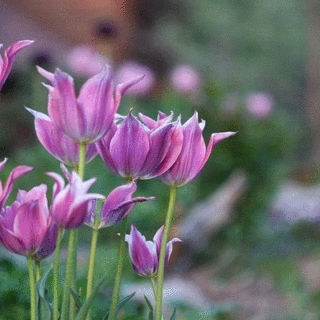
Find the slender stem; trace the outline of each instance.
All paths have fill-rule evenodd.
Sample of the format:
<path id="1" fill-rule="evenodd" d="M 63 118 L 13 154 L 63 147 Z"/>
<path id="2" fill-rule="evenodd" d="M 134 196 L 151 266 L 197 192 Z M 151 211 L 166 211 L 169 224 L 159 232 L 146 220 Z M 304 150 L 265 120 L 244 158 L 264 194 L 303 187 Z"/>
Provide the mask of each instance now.
<path id="1" fill-rule="evenodd" d="M 87 285 L 86 298 L 88 299 L 92 291 L 93 284 L 94 270 L 95 258 L 97 243 L 98 238 L 99 230 L 98 228 L 93 228 L 92 231 L 92 236 L 90 253 L 89 262 L 88 274 L 87 281 Z M 91 319 L 90 318 L 90 311 L 89 309 L 87 316 L 87 320 Z"/>
<path id="2" fill-rule="evenodd" d="M 62 305 L 61 316 L 60 320 L 71 319 L 69 310 L 70 298 L 70 292 L 72 281 L 74 277 L 74 258 L 75 254 L 74 251 L 76 251 L 77 230 L 75 229 L 74 229 L 70 231 L 69 240 L 68 253 L 66 269 L 65 281 L 63 295 Z"/>
<path id="3" fill-rule="evenodd" d="M 30 255 L 27 259 L 29 275 L 30 296 L 30 319 L 32 320 L 36 320 L 37 315 L 36 314 L 36 304 L 37 306 L 36 299 L 36 289 L 35 272 L 33 264 L 33 261 Z"/>
<path id="4" fill-rule="evenodd" d="M 156 285 L 155 278 L 153 277 L 151 277 L 150 280 L 154 295 L 155 299 L 156 298 L 157 286 Z"/>
<path id="5" fill-rule="evenodd" d="M 73 229 L 70 234 L 70 240 L 68 250 L 68 260 L 70 255 L 70 277 L 69 294 L 70 298 L 70 288 L 73 288 L 76 292 L 77 290 L 77 257 L 78 251 L 77 253 L 78 241 L 78 229 Z M 86 148 L 87 144 L 82 142 L 79 146 L 79 160 L 77 172 L 80 178 L 83 180 L 86 161 Z M 69 312 L 69 316 L 68 314 L 70 320 L 75 318 L 76 314 L 76 306 L 75 301 L 69 299 L 70 307 Z M 66 291 L 66 286 L 65 289 Z"/>
<path id="6" fill-rule="evenodd" d="M 87 144 L 85 143 L 81 143 L 79 146 L 79 157 L 78 172 L 77 172 L 81 179 L 85 178 L 84 177 L 84 173 L 86 161 L 86 148 Z"/>
<path id="7" fill-rule="evenodd" d="M 74 229 L 73 228 L 72 233 L 74 233 L 74 243 L 73 241 L 74 248 L 72 251 L 72 265 L 71 269 L 72 271 L 71 276 L 70 289 L 72 288 L 76 293 L 77 291 L 77 268 L 78 254 L 77 249 L 78 245 L 78 229 Z M 69 320 L 71 320 L 75 318 L 77 310 L 76 302 L 72 298 L 70 301 L 70 307 Z"/>
<path id="8" fill-rule="evenodd" d="M 124 258 L 125 240 L 125 236 L 127 225 L 127 221 L 128 217 L 125 217 L 122 221 L 121 226 L 120 241 L 118 255 L 118 261 L 113 291 L 111 304 L 109 316 L 108 320 L 114 320 L 116 315 L 116 309 L 118 301 L 122 272 Z"/>
<path id="9" fill-rule="evenodd" d="M 171 187 L 170 191 L 168 207 L 166 218 L 161 247 L 159 260 L 158 273 L 157 290 L 156 299 L 155 316 L 155 320 L 161 320 L 162 316 L 162 304 L 163 290 L 164 272 L 165 262 L 166 246 L 168 239 L 171 227 L 174 210 L 176 198 L 177 191 L 177 187 Z"/>
<path id="10" fill-rule="evenodd" d="M 54 257 L 53 270 L 53 320 L 58 320 L 59 316 L 59 294 L 58 296 L 59 288 L 59 268 L 60 258 L 61 242 L 63 234 L 63 230 L 64 230 L 61 226 L 58 231 L 57 241 L 56 246 Z"/>
<path id="11" fill-rule="evenodd" d="M 40 280 L 41 276 L 40 261 L 41 260 L 34 260 L 35 262 L 35 268 L 36 282 Z"/>

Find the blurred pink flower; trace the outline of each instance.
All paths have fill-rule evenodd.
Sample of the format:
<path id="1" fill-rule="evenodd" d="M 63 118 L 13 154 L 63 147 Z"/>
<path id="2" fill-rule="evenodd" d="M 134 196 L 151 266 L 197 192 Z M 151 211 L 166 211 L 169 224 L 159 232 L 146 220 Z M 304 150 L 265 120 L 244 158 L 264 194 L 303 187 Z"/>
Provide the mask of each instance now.
<path id="1" fill-rule="evenodd" d="M 119 66 L 115 76 L 117 83 L 123 83 L 130 80 L 138 77 L 139 76 L 144 75 L 141 81 L 134 86 L 128 89 L 126 93 L 136 96 L 142 96 L 147 94 L 151 92 L 151 91 L 155 85 L 156 79 L 154 74 L 152 70 L 148 67 L 137 62 L 132 61 L 128 61 Z"/>
<path id="2" fill-rule="evenodd" d="M 246 98 L 245 104 L 247 109 L 254 117 L 259 118 L 264 118 L 268 117 L 271 113 L 273 109 L 274 105 L 274 101 L 272 96 L 268 93 L 260 92 L 256 92 L 249 94 Z"/>
<path id="3" fill-rule="evenodd" d="M 91 77 L 101 71 L 105 65 L 110 63 L 108 59 L 98 53 L 94 47 L 87 45 L 78 45 L 71 50 L 67 55 L 67 59 L 66 61 L 68 66 L 72 72 L 79 76 L 84 77 Z"/>
<path id="4" fill-rule="evenodd" d="M 200 75 L 197 70 L 195 70 L 192 66 L 186 65 L 177 65 L 172 71 L 170 75 L 170 82 L 174 89 L 178 92 L 184 94 L 193 93 L 197 93 L 199 90 L 201 86 L 202 82 Z"/>

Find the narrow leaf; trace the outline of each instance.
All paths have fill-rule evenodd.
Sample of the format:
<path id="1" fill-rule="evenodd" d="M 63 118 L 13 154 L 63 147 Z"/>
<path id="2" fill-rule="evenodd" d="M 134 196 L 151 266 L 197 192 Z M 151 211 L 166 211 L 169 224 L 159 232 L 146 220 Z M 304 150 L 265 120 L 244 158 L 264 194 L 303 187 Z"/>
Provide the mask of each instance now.
<path id="1" fill-rule="evenodd" d="M 93 290 L 91 294 L 88 299 L 85 300 L 80 309 L 75 319 L 76 320 L 85 320 L 85 319 L 90 308 L 93 300 L 96 296 L 99 290 L 106 278 L 107 278 L 108 274 L 102 278 L 102 279 L 96 286 Z"/>
<path id="2" fill-rule="evenodd" d="M 116 312 L 116 316 L 118 313 L 125 304 L 134 296 L 136 292 L 133 293 L 125 297 L 118 302 Z"/>
<path id="3" fill-rule="evenodd" d="M 118 302 L 116 310 L 116 315 L 118 314 L 121 309 L 135 294 L 135 292 L 125 297 Z M 107 320 L 109 316 L 109 311 L 104 318 L 101 320 Z"/>
<path id="4" fill-rule="evenodd" d="M 70 291 L 73 298 L 77 306 L 77 309 L 80 309 L 82 307 L 83 303 L 80 298 L 79 294 L 72 288 L 70 288 Z"/>
<path id="5" fill-rule="evenodd" d="M 147 297 L 146 296 L 145 294 L 144 297 L 147 303 L 149 310 L 149 315 L 148 320 L 153 320 L 153 307 L 151 303 Z"/>
<path id="6" fill-rule="evenodd" d="M 39 318 L 42 319 L 52 319 L 53 307 L 52 303 L 48 300 L 47 295 L 46 283 L 48 276 L 52 269 L 52 265 L 46 272 L 39 280 L 36 285 L 39 296 L 38 305 L 38 310 Z M 45 308 L 43 307 L 46 306 Z"/>
<path id="7" fill-rule="evenodd" d="M 175 320 L 176 318 L 176 309 L 175 307 L 172 315 L 171 314 L 170 320 Z"/>

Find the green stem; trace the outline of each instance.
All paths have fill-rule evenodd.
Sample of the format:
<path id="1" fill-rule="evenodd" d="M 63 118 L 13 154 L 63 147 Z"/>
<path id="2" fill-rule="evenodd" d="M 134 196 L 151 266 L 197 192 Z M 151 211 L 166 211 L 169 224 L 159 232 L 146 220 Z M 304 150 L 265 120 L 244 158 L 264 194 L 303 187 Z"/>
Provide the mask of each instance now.
<path id="1" fill-rule="evenodd" d="M 56 246 L 54 257 L 53 270 L 53 320 L 58 320 L 59 316 L 59 294 L 58 296 L 59 288 L 59 268 L 60 258 L 61 242 L 64 230 L 61 226 L 58 231 L 57 241 Z"/>
<path id="2" fill-rule="evenodd" d="M 87 144 L 85 143 L 81 143 L 79 146 L 79 157 L 78 172 L 77 172 L 81 179 L 83 180 L 84 176 L 84 173 L 86 161 L 86 148 Z"/>
<path id="3" fill-rule="evenodd" d="M 114 320 L 116 315 L 116 309 L 119 297 L 119 293 L 121 280 L 123 264 L 124 260 L 125 238 L 125 236 L 127 225 L 127 221 L 128 217 L 125 217 L 122 221 L 121 226 L 120 241 L 118 255 L 118 261 L 113 291 L 111 304 L 109 316 L 108 320 Z"/>
<path id="4" fill-rule="evenodd" d="M 68 262 L 70 257 L 70 266 L 69 264 L 70 272 L 69 295 L 70 298 L 70 290 L 71 288 L 77 291 L 77 258 L 78 236 L 78 229 L 73 229 L 70 234 L 70 240 L 68 250 Z M 86 161 L 86 148 L 87 144 L 82 142 L 79 146 L 79 160 L 77 172 L 80 178 L 83 180 Z M 74 300 L 69 298 L 68 300 L 70 304 L 69 315 L 69 319 L 74 319 L 76 315 L 76 305 Z M 66 291 L 66 285 L 65 288 Z M 68 266 L 67 269 L 68 271 Z"/>
<path id="5" fill-rule="evenodd" d="M 94 228 L 93 230 L 92 228 L 92 236 L 90 254 L 89 261 L 88 274 L 87 281 L 87 285 L 86 298 L 88 299 L 91 294 L 93 285 L 94 270 L 95 258 L 97 243 L 98 238 L 99 230 L 98 228 Z M 87 320 L 91 319 L 90 318 L 90 311 L 89 309 L 87 316 Z"/>
<path id="6" fill-rule="evenodd" d="M 68 253 L 66 269 L 65 281 L 63 295 L 62 305 L 61 316 L 60 320 L 71 319 L 73 319 L 70 317 L 71 309 L 69 312 L 70 298 L 70 291 L 73 280 L 75 276 L 76 276 L 74 271 L 75 271 L 76 266 L 74 262 L 74 258 L 76 255 L 75 253 L 76 249 L 77 233 L 77 229 L 73 229 L 70 231 L 69 240 Z"/>
<path id="7" fill-rule="evenodd" d="M 33 264 L 33 260 L 31 256 L 30 255 L 27 259 L 29 275 L 30 296 L 30 319 L 32 320 L 36 320 L 37 315 L 36 314 L 36 304 L 37 306 L 36 299 L 36 289 L 35 272 Z"/>
<path id="8" fill-rule="evenodd" d="M 38 282 L 40 280 L 41 276 L 40 264 L 40 260 L 34 260 L 35 262 L 35 268 L 36 282 Z"/>
<path id="9" fill-rule="evenodd" d="M 170 191 L 168 208 L 166 218 L 161 247 L 159 260 L 158 273 L 157 290 L 156 299 L 155 316 L 155 320 L 161 320 L 162 316 L 162 305 L 163 289 L 164 273 L 165 261 L 166 247 L 171 227 L 174 210 L 176 198 L 177 191 L 177 187 L 171 187 Z"/>
<path id="10" fill-rule="evenodd" d="M 156 297 L 157 287 L 155 282 L 155 278 L 153 277 L 151 277 L 150 280 L 154 295 L 155 299 Z"/>

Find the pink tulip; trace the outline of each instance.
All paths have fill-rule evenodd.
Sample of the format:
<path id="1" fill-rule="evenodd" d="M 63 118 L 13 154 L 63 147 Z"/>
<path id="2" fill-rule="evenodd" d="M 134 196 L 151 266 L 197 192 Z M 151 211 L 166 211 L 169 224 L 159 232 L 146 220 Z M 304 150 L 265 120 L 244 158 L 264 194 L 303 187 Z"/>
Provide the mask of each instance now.
<path id="1" fill-rule="evenodd" d="M 198 115 L 196 111 L 193 116 L 179 129 L 183 135 L 183 144 L 182 149 L 175 163 L 165 172 L 159 177 L 161 181 L 169 185 L 178 187 L 187 184 L 197 177 L 207 161 L 213 148 L 221 141 L 235 134 L 235 132 L 224 132 L 212 134 L 208 146 L 206 147 L 202 133 L 205 126 L 205 120 L 198 124 Z"/>
<path id="2" fill-rule="evenodd" d="M 56 128 L 60 130 L 75 142 L 89 144 L 97 141 L 104 137 L 113 122 L 114 116 L 119 106 L 122 95 L 127 89 L 139 81 L 142 77 L 133 79 L 129 82 L 114 86 L 111 67 L 106 66 L 102 71 L 85 82 L 80 91 L 78 98 L 76 98 L 74 83 L 72 77 L 58 69 L 53 74 L 43 69 L 38 67 L 38 72 L 51 82 L 50 86 L 48 85 L 49 92 L 48 111 L 50 119 Z"/>
<path id="3" fill-rule="evenodd" d="M 152 124 L 153 128 L 149 128 L 141 123 L 137 118 L 130 113 L 130 114 L 117 124 L 113 124 L 110 130 L 104 138 L 96 144 L 98 152 L 106 164 L 113 172 L 122 176 L 129 180 L 134 179 L 138 177 L 148 179 L 158 176 L 168 170 L 176 160 L 180 152 L 182 145 L 182 134 L 179 128 L 180 124 L 178 121 L 173 123 L 163 120 L 162 125 Z"/>
<path id="4" fill-rule="evenodd" d="M 9 250 L 19 255 L 30 256 L 36 260 L 40 260 L 48 256 L 54 251 L 57 237 L 57 227 L 53 222 L 49 212 L 46 194 L 47 186 L 43 184 L 26 191 L 20 190 L 15 201 L 12 205 L 2 209 L 0 216 L 0 242 Z"/>
<path id="5" fill-rule="evenodd" d="M 74 167 L 78 167 L 79 163 L 79 144 L 73 141 L 61 131 L 56 128 L 49 117 L 41 112 L 37 112 L 31 109 L 26 108 L 30 113 L 34 115 L 35 119 L 35 126 L 36 134 L 40 142 L 47 151 L 56 158 L 63 163 L 70 166 Z M 96 148 L 94 144 L 90 144 L 86 146 L 86 163 L 90 162 L 97 154 Z"/>
<path id="6" fill-rule="evenodd" d="M 132 194 L 136 191 L 137 188 L 136 181 L 133 181 L 127 184 L 123 185 L 116 188 L 109 194 L 104 203 L 100 215 L 100 224 L 97 228 L 107 227 L 111 226 L 117 223 L 127 216 L 133 208 L 137 202 L 142 202 L 156 199 L 153 197 L 146 198 L 144 197 L 138 197 L 132 198 Z M 86 224 L 93 227 L 94 225 L 94 209 L 88 217 Z"/>
<path id="7" fill-rule="evenodd" d="M 161 245 L 163 234 L 164 226 L 161 227 L 156 233 L 152 241 L 146 241 L 145 237 L 138 231 L 134 225 L 131 225 L 131 230 L 129 235 L 126 235 L 125 239 L 129 246 L 129 255 L 134 269 L 136 273 L 142 276 L 152 277 L 156 277 L 158 270 L 160 253 Z M 175 238 L 168 242 L 166 247 L 165 266 L 167 266 L 173 249 L 173 242 L 181 242 L 181 239 Z"/>
<path id="8" fill-rule="evenodd" d="M 93 178 L 83 182 L 75 172 L 69 173 L 66 168 L 62 164 L 62 169 L 68 181 L 68 185 L 65 185 L 64 179 L 58 174 L 50 172 L 46 174 L 55 180 L 53 191 L 53 195 L 52 204 L 50 208 L 50 214 L 57 225 L 66 229 L 72 229 L 80 227 L 84 222 L 89 213 L 89 209 L 90 201 L 94 199 L 104 199 L 103 195 L 92 193 L 88 193 L 88 190 L 97 179 Z"/>

